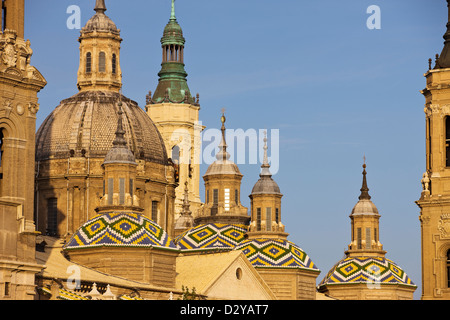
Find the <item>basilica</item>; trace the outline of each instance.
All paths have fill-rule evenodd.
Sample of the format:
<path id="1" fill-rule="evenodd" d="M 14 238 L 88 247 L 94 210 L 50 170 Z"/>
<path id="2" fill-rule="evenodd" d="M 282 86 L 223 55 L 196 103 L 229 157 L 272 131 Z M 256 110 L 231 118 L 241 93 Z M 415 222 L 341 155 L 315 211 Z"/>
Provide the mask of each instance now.
<path id="1" fill-rule="evenodd" d="M 240 184 L 247 181 L 230 157 L 226 138 L 227 122 L 225 113 L 210 126 L 221 125 L 221 140 L 214 161 L 202 175 L 199 164 L 198 135 L 205 127 L 200 125 L 200 98 L 189 90 L 184 58 L 185 39 L 176 15 L 174 0 L 167 12 L 169 19 L 161 38 L 162 58 L 157 87 L 147 94 L 146 105 L 142 107 L 122 93 L 121 31 L 108 16 L 105 0 L 91 0 L 94 12 L 80 32 L 79 41 L 80 54 L 76 94 L 63 100 L 46 118 L 40 127 L 36 129 L 36 114 L 39 110 L 38 94 L 47 84 L 44 76 L 31 63 L 31 44 L 24 36 L 24 0 L 2 0 L 0 48 L 0 300 L 177 300 L 188 299 L 211 300 L 412 300 L 417 286 L 400 265 L 388 259 L 380 238 L 379 221 L 382 216 L 370 197 L 366 163 L 362 164 L 361 187 L 355 185 L 355 197 L 359 192 L 359 198 L 353 209 L 349 207 L 351 239 L 343 258 L 329 270 L 321 270 L 299 244 L 291 242 L 283 223 L 282 190 L 272 176 L 267 136 L 263 141 L 264 156 L 259 175 L 250 195 L 250 208 L 243 207 Z M 426 98 L 427 138 L 427 164 L 420 201 L 422 231 L 423 299 L 449 299 L 450 218 L 444 209 L 450 204 L 448 145 L 447 116 L 450 112 L 450 23 L 443 52 L 426 74 L 426 89 L 422 92 Z M 202 183 L 206 194 L 199 195 Z"/>

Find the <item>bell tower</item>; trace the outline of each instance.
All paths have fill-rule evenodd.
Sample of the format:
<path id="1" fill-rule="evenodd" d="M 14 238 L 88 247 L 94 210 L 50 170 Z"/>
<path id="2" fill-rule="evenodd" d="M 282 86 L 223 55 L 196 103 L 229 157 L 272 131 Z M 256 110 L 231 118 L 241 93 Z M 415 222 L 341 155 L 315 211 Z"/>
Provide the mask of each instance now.
<path id="1" fill-rule="evenodd" d="M 450 299 L 450 0 L 448 0 L 449 20 L 444 38 L 444 47 L 440 55 L 437 54 L 434 68 L 432 68 L 432 59 L 429 60 L 429 70 L 425 73 L 426 83 L 426 88 L 421 91 L 425 98 L 426 142 L 426 171 L 423 175 L 422 182 L 422 191 L 420 199 L 416 202 L 420 209 L 422 260 L 422 299 Z"/>
<path id="2" fill-rule="evenodd" d="M 24 39 L 24 17 L 25 5 L 24 0 L 2 0 L 1 5 L 0 62 L 0 300 L 29 300 L 34 298 L 35 274 L 43 268 L 35 262 L 35 252 L 36 234 L 34 220 L 34 185 L 36 114 L 39 109 L 37 93 L 46 86 L 46 81 L 37 69 L 30 65 L 31 52 L 30 41 Z"/>
<path id="3" fill-rule="evenodd" d="M 157 127 L 163 138 L 167 151 L 168 157 L 172 159 L 175 168 L 178 185 L 176 189 L 175 212 L 178 218 L 183 210 L 185 187 L 186 181 L 188 189 L 188 199 L 190 203 L 190 209 L 195 216 L 202 204 L 200 198 L 200 170 L 201 150 L 200 133 L 204 128 L 199 121 L 199 113 L 200 109 L 199 96 L 193 97 L 189 89 L 186 79 L 188 75 L 185 70 L 184 55 L 185 39 L 181 28 L 177 21 L 175 13 L 175 0 L 172 0 L 172 6 L 170 19 L 164 30 L 163 37 L 161 38 L 162 54 L 161 70 L 158 74 L 160 80 L 154 93 L 150 92 L 147 96 L 146 111 Z"/>

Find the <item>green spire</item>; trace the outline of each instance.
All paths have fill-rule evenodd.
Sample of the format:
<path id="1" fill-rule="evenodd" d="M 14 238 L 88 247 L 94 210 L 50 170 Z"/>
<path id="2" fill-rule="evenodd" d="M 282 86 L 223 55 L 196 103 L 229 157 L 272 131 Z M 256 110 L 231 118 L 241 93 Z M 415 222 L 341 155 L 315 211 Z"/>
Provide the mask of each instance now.
<path id="1" fill-rule="evenodd" d="M 185 40 L 181 26 L 177 22 L 175 14 L 175 0 L 171 0 L 172 6 L 170 19 L 165 28 L 161 39 L 161 43 L 163 51 L 161 70 L 158 74 L 159 76 L 159 82 L 153 97 L 150 100 L 151 103 L 181 103 L 198 104 L 192 96 L 188 87 L 186 79 L 188 75 L 185 70 L 184 57 L 184 48 Z"/>
<path id="2" fill-rule="evenodd" d="M 175 10 L 175 0 L 172 0 L 172 5 L 171 14 L 170 21 L 176 21 Z"/>

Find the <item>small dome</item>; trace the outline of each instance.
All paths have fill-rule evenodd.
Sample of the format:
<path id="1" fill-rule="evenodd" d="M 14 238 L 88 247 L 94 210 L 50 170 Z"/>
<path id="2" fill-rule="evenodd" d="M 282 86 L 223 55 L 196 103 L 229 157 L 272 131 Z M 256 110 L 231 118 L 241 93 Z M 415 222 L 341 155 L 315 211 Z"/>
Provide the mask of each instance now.
<path id="1" fill-rule="evenodd" d="M 94 16 L 90 18 L 86 24 L 81 30 L 81 33 L 87 33 L 95 31 L 102 32 L 110 32 L 115 34 L 119 34 L 120 32 L 115 23 L 106 15 L 102 12 L 97 12 Z"/>
<path id="2" fill-rule="evenodd" d="M 367 284 L 375 284 L 388 285 L 393 284 L 411 286 L 416 286 L 407 275 L 400 267 L 390 260 L 382 257 L 368 257 L 362 256 L 360 257 L 347 257 L 340 261 L 332 268 L 321 282 L 318 289 L 327 285 L 350 284 L 356 284 L 360 283 Z"/>
<path id="3" fill-rule="evenodd" d="M 223 160 L 220 160 L 216 161 L 209 166 L 204 176 L 223 174 L 238 175 L 242 175 L 237 165 L 233 162 L 227 159 Z"/>
<path id="4" fill-rule="evenodd" d="M 63 250 L 73 250 L 86 248 L 107 246 L 120 247 L 156 247 L 168 249 L 178 250 L 166 232 L 154 222 L 139 213 L 123 212 L 110 212 L 98 215 L 79 228 L 64 247 Z"/>
<path id="5" fill-rule="evenodd" d="M 278 185 L 271 177 L 267 176 L 262 176 L 256 183 L 253 188 L 251 193 L 252 195 L 259 194 L 281 194 L 280 189 Z"/>
<path id="6" fill-rule="evenodd" d="M 358 202 L 354 207 L 351 214 L 353 214 L 351 215 L 357 214 L 378 215 L 379 214 L 377 209 L 374 203 L 370 200 L 366 199 L 363 199 L 358 201 Z"/>
<path id="7" fill-rule="evenodd" d="M 175 241 L 179 249 L 183 251 L 196 251 L 219 250 L 231 250 L 240 243 L 244 241 L 244 237 L 248 229 L 247 226 L 243 225 L 223 224 L 212 223 L 210 224 L 206 224 L 200 225 L 189 230 L 180 235 Z"/>
<path id="8" fill-rule="evenodd" d="M 129 163 L 136 164 L 135 158 L 132 152 L 127 148 L 112 148 L 105 157 L 104 164 L 115 163 Z"/>
<path id="9" fill-rule="evenodd" d="M 254 267 L 265 268 L 294 268 L 307 269 L 319 272 L 319 270 L 307 254 L 303 250 L 293 243 L 289 241 L 281 239 L 255 239 L 251 240 L 247 240 L 239 244 L 235 249 L 243 252 Z"/>

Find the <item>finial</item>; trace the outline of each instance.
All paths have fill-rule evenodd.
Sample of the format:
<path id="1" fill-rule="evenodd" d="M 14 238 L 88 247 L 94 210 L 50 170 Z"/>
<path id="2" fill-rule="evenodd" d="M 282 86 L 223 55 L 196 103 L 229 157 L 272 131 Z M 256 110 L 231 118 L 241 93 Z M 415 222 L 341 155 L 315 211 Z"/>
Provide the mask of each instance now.
<path id="1" fill-rule="evenodd" d="M 363 179 L 362 188 L 360 189 L 361 193 L 360 197 L 359 195 L 359 200 L 370 200 L 371 198 L 371 197 L 368 192 L 369 190 L 367 183 L 366 174 L 367 176 L 366 167 L 366 158 L 364 154 L 363 174 Z"/>
<path id="2" fill-rule="evenodd" d="M 171 13 L 171 15 L 170 20 L 172 21 L 176 21 L 175 10 L 175 0 L 172 0 Z"/>
<path id="3" fill-rule="evenodd" d="M 120 100 L 118 104 L 118 113 L 117 111 L 118 117 L 118 122 L 117 129 L 115 133 L 116 135 L 115 139 L 113 142 L 113 146 L 117 147 L 126 146 L 126 141 L 124 137 L 125 133 L 123 126 L 122 116 L 123 114 L 122 105 L 122 101 Z"/>
<path id="4" fill-rule="evenodd" d="M 105 4 L 105 0 L 96 0 L 95 10 L 94 8 L 94 10 L 98 13 L 103 13 L 108 10 L 107 9 Z"/>
<path id="5" fill-rule="evenodd" d="M 264 140 L 263 138 L 264 144 L 264 148 L 263 146 L 264 152 L 263 163 L 261 167 L 262 169 L 260 175 L 260 177 L 265 176 L 271 176 L 271 173 L 269 169 L 270 167 L 268 159 L 268 152 L 267 140 L 268 142 L 267 135 L 267 130 L 264 130 Z"/>
<path id="6" fill-rule="evenodd" d="M 224 161 L 230 158 L 230 154 L 226 151 L 227 147 L 225 135 L 226 130 L 225 125 L 226 120 L 225 113 L 225 108 L 223 108 L 222 111 L 221 121 L 222 125 L 221 129 L 222 133 L 222 138 L 221 142 L 219 146 L 220 151 L 217 153 L 216 158 L 216 159 L 220 161 Z"/>
<path id="7" fill-rule="evenodd" d="M 183 202 L 181 215 L 191 215 L 192 212 L 190 210 L 189 193 L 188 185 L 188 181 L 185 181 L 184 199 Z"/>

